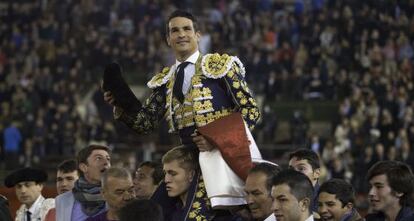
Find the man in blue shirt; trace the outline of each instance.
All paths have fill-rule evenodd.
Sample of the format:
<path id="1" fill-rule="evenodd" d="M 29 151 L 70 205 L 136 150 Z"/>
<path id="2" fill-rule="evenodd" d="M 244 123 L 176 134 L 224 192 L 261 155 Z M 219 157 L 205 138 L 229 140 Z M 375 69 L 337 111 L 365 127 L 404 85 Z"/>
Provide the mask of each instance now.
<path id="1" fill-rule="evenodd" d="M 6 168 L 11 169 L 16 168 L 16 164 L 18 161 L 18 156 L 20 149 L 20 145 L 22 141 L 22 136 L 20 131 L 17 127 L 15 122 L 12 121 L 7 128 L 6 127 L 3 133 L 4 145 L 4 149 L 6 160 Z"/>

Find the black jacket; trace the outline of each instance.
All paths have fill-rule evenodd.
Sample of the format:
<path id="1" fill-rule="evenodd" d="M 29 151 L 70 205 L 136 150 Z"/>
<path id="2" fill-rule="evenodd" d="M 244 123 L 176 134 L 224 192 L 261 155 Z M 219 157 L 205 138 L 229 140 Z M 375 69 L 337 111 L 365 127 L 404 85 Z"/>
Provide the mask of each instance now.
<path id="1" fill-rule="evenodd" d="M 409 217 L 413 217 L 414 214 L 412 209 L 408 207 L 403 207 L 399 212 L 395 221 L 414 221 L 411 219 L 409 219 Z M 366 221 L 385 221 L 385 215 L 381 212 L 377 213 L 369 214 L 365 217 Z"/>
<path id="2" fill-rule="evenodd" d="M 4 196 L 0 195 L 0 220 L 3 221 L 12 221 L 12 220 L 9 209 L 8 205 L 8 201 Z"/>

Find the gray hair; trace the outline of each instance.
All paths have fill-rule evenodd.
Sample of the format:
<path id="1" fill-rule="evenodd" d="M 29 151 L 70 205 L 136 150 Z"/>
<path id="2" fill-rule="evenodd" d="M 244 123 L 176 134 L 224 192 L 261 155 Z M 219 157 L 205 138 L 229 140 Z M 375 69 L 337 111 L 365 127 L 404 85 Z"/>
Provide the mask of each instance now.
<path id="1" fill-rule="evenodd" d="M 110 168 L 104 172 L 101 178 L 101 184 L 102 188 L 106 188 L 105 187 L 109 178 L 110 177 L 128 179 L 132 179 L 132 175 L 131 174 L 127 169 L 123 168 L 112 167 Z"/>

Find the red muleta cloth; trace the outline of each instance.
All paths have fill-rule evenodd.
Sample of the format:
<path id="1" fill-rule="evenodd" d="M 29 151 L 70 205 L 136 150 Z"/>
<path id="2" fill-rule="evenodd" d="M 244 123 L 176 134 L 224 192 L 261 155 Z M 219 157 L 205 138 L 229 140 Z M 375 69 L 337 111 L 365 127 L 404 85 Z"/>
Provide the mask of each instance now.
<path id="1" fill-rule="evenodd" d="M 249 171 L 253 166 L 249 147 L 250 143 L 247 137 L 243 119 L 239 111 L 226 116 L 222 117 L 208 124 L 197 129 L 213 146 L 219 149 L 223 158 L 232 170 L 244 181 L 246 180 Z"/>

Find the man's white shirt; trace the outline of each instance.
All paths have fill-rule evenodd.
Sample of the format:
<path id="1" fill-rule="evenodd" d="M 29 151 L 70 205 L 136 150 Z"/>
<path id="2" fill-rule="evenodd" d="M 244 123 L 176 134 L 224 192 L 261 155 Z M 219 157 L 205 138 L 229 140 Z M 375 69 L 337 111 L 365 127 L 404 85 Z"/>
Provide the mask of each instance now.
<path id="1" fill-rule="evenodd" d="M 268 217 L 263 221 L 276 221 L 276 218 L 273 213 Z"/>
<path id="2" fill-rule="evenodd" d="M 314 221 L 314 219 L 313 215 L 312 215 L 308 217 L 305 221 Z"/>
<path id="3" fill-rule="evenodd" d="M 44 218 L 49 209 L 53 208 L 55 207 L 55 203 L 54 199 L 45 199 L 41 194 L 32 205 L 29 209 L 27 209 L 26 205 L 23 204 L 16 212 L 16 216 L 15 221 L 27 221 L 27 217 L 26 216 L 28 210 L 31 214 L 30 217 L 31 217 L 31 221 L 37 221 L 44 220 Z"/>
<path id="4" fill-rule="evenodd" d="M 195 65 L 200 54 L 200 53 L 201 52 L 197 51 L 185 60 L 187 61 L 185 62 L 189 62 L 191 63 L 187 65 L 184 70 L 184 77 L 182 91 L 184 95 L 186 95 L 191 85 L 191 80 L 195 73 Z M 175 68 L 176 68 L 182 63 L 177 60 L 176 59 Z"/>
<path id="5" fill-rule="evenodd" d="M 263 221 L 276 221 L 277 220 L 273 213 L 268 217 Z M 314 221 L 313 215 L 312 215 L 305 220 L 306 221 Z"/>

